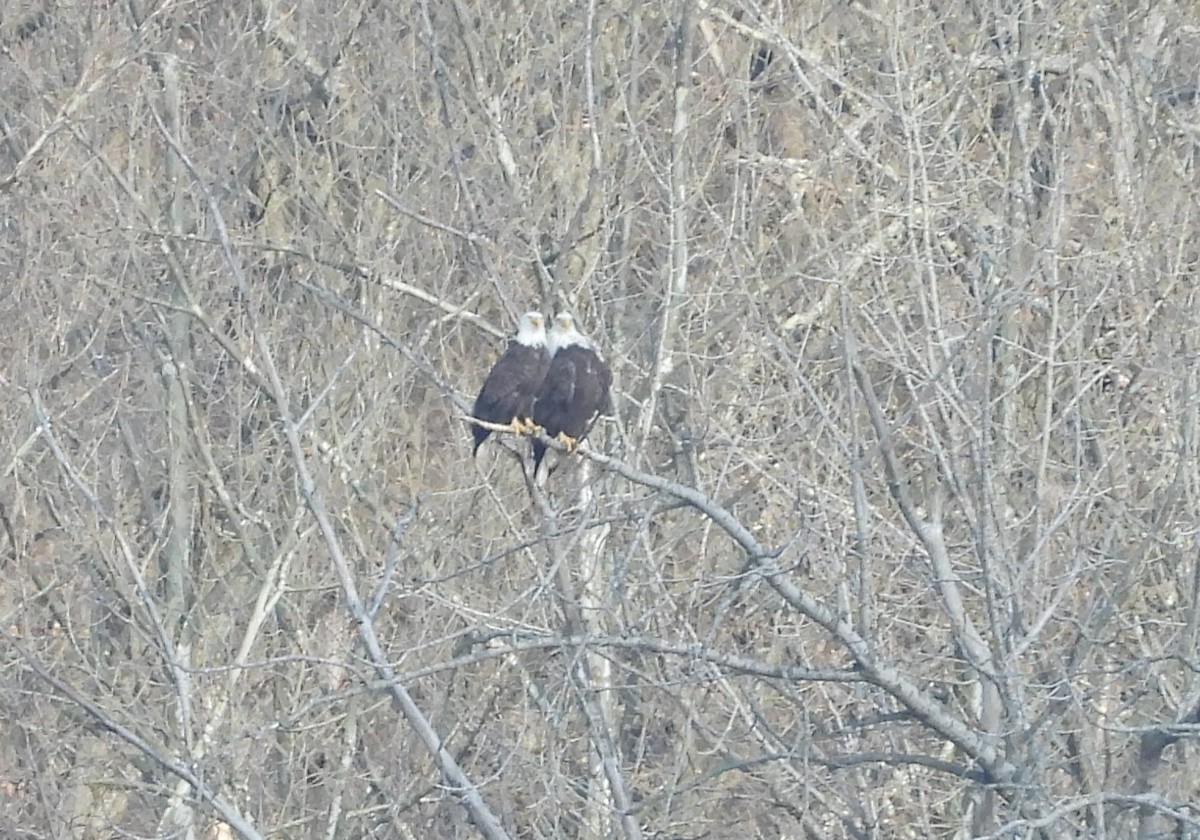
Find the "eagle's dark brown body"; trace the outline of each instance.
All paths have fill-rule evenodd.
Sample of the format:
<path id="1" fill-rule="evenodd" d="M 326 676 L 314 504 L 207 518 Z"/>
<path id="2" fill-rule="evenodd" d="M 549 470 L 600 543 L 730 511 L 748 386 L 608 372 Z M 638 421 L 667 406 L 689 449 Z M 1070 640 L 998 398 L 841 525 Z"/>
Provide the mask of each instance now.
<path id="1" fill-rule="evenodd" d="M 558 438 L 571 447 L 586 437 L 599 414 L 607 408 L 612 378 L 611 370 L 591 346 L 590 342 L 577 331 L 573 318 L 567 314 L 559 314 L 547 340 L 553 355 L 549 367 L 533 405 L 533 422 L 544 429 L 548 436 Z M 545 455 L 546 445 L 535 438 L 533 445 L 535 475 Z"/>
<path id="2" fill-rule="evenodd" d="M 527 422 L 532 415 L 534 401 L 550 365 L 543 318 L 540 313 L 528 313 L 522 317 L 517 336 L 511 343 L 489 373 L 474 404 L 473 417 L 496 424 L 510 424 L 516 422 Z M 473 424 L 474 454 L 491 433 L 488 429 Z"/>

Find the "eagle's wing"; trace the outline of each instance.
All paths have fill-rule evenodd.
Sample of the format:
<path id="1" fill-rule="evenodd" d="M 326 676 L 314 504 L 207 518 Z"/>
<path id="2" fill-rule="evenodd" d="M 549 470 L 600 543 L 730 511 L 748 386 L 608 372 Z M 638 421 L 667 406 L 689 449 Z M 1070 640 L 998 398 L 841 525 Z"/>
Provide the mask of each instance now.
<path id="1" fill-rule="evenodd" d="M 577 373 L 575 361 L 559 353 L 552 361 L 550 368 L 533 404 L 533 419 L 536 424 L 546 429 L 549 434 L 556 435 L 563 429 L 575 398 L 577 386 Z"/>
<path id="2" fill-rule="evenodd" d="M 597 408 L 597 413 L 607 413 L 612 410 L 611 397 L 612 372 L 610 367 L 597 356 L 594 369 L 599 389 L 599 398 Z"/>
<path id="3" fill-rule="evenodd" d="M 510 351 L 501 357 L 489 374 L 480 395 L 483 406 L 503 412 L 511 413 L 517 411 L 520 405 L 531 398 L 531 391 L 536 389 L 544 372 L 540 359 L 532 358 L 528 354 Z"/>
<path id="4" fill-rule="evenodd" d="M 549 405 L 561 411 L 569 407 L 574 399 L 577 381 L 577 372 L 575 363 L 569 359 L 563 359 L 553 367 L 552 374 L 546 381 L 546 388 L 543 393 L 547 400 Z"/>

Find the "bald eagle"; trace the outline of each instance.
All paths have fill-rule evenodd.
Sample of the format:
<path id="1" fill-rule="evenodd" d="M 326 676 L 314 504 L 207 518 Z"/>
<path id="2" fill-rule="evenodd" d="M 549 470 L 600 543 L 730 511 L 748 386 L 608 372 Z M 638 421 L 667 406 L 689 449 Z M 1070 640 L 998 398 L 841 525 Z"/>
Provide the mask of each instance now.
<path id="1" fill-rule="evenodd" d="M 548 436 L 559 439 L 572 452 L 586 436 L 599 414 L 607 406 L 612 378 L 612 372 L 595 350 L 591 342 L 579 332 L 573 316 L 567 313 L 559 313 L 549 331 L 547 340 L 551 357 L 550 365 L 533 405 L 533 423 L 543 428 Z M 535 476 L 548 447 L 535 437 L 533 444 Z"/>
<path id="2" fill-rule="evenodd" d="M 528 312 L 521 316 L 516 335 L 488 375 L 474 404 L 473 417 L 491 423 L 510 424 L 516 434 L 525 431 L 532 412 L 533 402 L 547 372 L 550 362 L 544 316 L 538 312 Z M 474 455 L 492 432 L 478 425 L 473 425 Z"/>

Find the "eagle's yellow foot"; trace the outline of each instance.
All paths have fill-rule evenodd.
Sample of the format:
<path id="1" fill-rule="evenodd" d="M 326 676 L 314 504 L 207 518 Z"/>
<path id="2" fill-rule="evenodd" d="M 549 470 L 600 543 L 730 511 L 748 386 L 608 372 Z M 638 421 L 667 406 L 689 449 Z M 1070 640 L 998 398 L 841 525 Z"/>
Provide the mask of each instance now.
<path id="1" fill-rule="evenodd" d="M 564 445 L 568 454 L 573 454 L 577 452 L 580 441 L 577 439 L 569 436 L 564 433 L 560 432 L 556 439 Z"/>
<path id="2" fill-rule="evenodd" d="M 511 432 L 516 435 L 521 436 L 528 433 L 523 420 L 520 418 L 514 418 L 509 425 Z"/>

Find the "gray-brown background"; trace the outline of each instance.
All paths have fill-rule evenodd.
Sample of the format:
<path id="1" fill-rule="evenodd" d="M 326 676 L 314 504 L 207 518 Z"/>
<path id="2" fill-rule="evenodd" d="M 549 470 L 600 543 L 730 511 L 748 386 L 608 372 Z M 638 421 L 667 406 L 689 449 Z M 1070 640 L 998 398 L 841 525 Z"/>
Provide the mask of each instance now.
<path id="1" fill-rule="evenodd" d="M 453 837 L 589 838 L 1200 837 L 1195 749 L 1200 713 L 1197 420 L 1200 7 L 1194 2 L 682 2 L 50 2 L 14 0 L 0 16 L 0 514 L 0 834 L 10 838 Z M 571 461 L 535 499 L 522 482 L 513 438 L 486 446 L 472 465 L 463 413 L 520 311 L 574 309 L 615 369 L 614 410 L 590 441 L 619 464 Z"/>

